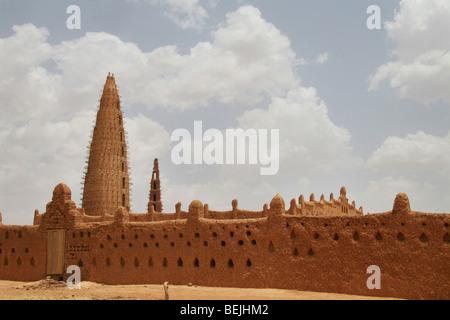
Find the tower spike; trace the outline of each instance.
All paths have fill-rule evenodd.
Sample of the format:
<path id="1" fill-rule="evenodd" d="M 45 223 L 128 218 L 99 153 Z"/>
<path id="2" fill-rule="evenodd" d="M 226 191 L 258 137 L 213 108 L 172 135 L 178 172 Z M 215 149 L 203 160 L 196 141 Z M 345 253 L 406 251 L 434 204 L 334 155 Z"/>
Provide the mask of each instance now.
<path id="1" fill-rule="evenodd" d="M 85 211 L 86 215 L 97 216 L 101 215 L 105 211 L 111 214 L 115 213 L 118 207 L 129 207 L 130 203 L 130 191 L 128 167 L 128 150 L 126 140 L 121 138 L 118 132 L 124 132 L 123 121 L 117 121 L 117 119 L 123 119 L 123 115 L 120 105 L 120 101 L 114 76 L 109 73 L 104 86 L 98 109 L 94 127 L 91 134 L 91 143 L 88 152 L 89 153 L 87 169 L 84 179 L 84 187 L 82 203 L 82 207 Z"/>
<path id="2" fill-rule="evenodd" d="M 154 160 L 154 166 L 152 174 L 152 177 L 150 185 L 150 189 L 148 207 L 148 213 L 150 213 L 153 207 L 153 211 L 158 212 L 162 212 L 161 192 L 160 188 L 159 169 L 158 164 L 158 160 L 156 157 Z"/>

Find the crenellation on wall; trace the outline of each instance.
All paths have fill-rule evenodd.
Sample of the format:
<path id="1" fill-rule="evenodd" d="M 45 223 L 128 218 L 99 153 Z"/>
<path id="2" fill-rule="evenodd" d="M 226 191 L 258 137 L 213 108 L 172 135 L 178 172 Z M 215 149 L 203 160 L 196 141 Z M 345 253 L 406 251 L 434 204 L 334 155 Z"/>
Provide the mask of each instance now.
<path id="1" fill-rule="evenodd" d="M 340 197 L 336 200 L 331 192 L 329 201 L 326 200 L 324 195 L 322 194 L 319 201 L 316 202 L 314 192 L 310 196 L 310 200 L 305 202 L 304 196 L 300 194 L 298 201 L 298 205 L 294 206 L 295 199 L 291 200 L 289 211 L 290 214 L 297 215 L 295 214 L 306 216 L 322 216 L 324 215 L 329 216 L 352 215 L 363 215 L 363 208 L 361 207 L 357 210 L 355 200 L 350 204 L 348 203 L 348 199 L 346 196 L 346 190 L 343 186 L 340 191 Z"/>
<path id="2" fill-rule="evenodd" d="M 235 198 L 232 202 L 232 210 L 226 211 L 220 211 L 210 210 L 208 204 L 205 204 L 204 214 L 204 218 L 209 219 L 221 220 L 232 219 L 244 219 L 259 218 L 264 217 L 264 207 L 262 211 L 243 210 L 238 208 L 238 202 Z"/>

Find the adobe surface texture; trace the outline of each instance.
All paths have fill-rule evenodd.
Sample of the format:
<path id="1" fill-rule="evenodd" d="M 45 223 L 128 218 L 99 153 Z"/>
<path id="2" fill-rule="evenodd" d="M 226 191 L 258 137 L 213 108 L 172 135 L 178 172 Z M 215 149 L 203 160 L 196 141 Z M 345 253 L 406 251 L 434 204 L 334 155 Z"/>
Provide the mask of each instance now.
<path id="1" fill-rule="evenodd" d="M 91 144 L 85 182 L 82 208 L 76 208 L 70 188 L 62 183 L 57 185 L 44 213 L 35 212 L 33 226 L 2 225 L 0 213 L 0 279 L 16 281 L 38 281 L 50 276 L 60 279 L 67 279 L 67 266 L 76 265 L 80 267 L 82 280 L 112 285 L 139 284 L 162 284 L 166 281 L 175 285 L 194 283 L 199 286 L 250 288 L 275 288 L 369 296 L 417 299 L 450 299 L 450 214 L 439 214 L 416 212 L 411 209 L 407 195 L 402 192 L 395 197 L 392 210 L 384 213 L 366 214 L 347 198 L 347 190 L 343 186 L 336 199 L 332 193 L 327 201 L 323 195 L 317 201 L 313 193 L 307 201 L 303 195 L 291 200 L 288 207 L 283 198 L 278 194 L 258 212 L 239 209 L 237 199 L 232 200 L 230 211 L 214 211 L 199 200 L 192 200 L 186 212 L 178 202 L 173 213 L 162 213 L 162 208 L 158 161 L 154 161 L 154 170 L 151 180 L 148 213 L 130 213 L 128 164 L 126 150 L 125 132 L 119 98 L 114 76 L 108 75 L 101 100 Z M 381 288 L 369 290 L 367 282 L 370 276 L 367 272 L 369 266 L 379 266 Z"/>

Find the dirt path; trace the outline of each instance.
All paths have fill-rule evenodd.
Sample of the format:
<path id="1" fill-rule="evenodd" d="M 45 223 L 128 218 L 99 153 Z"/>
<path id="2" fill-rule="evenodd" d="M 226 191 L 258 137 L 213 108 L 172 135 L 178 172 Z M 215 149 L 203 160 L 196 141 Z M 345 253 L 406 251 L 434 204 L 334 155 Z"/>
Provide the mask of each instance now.
<path id="1" fill-rule="evenodd" d="M 143 300 L 164 300 L 164 290 L 163 285 L 105 285 L 97 283 L 85 281 L 81 282 L 81 289 L 68 289 L 65 283 L 49 279 L 32 282 L 0 281 L 0 300 L 134 300 L 138 299 Z M 298 291 L 294 290 L 270 289 L 231 288 L 213 287 L 207 287 L 183 285 L 169 285 L 169 299 L 174 300 L 290 300 L 356 300 L 379 299 L 375 297 L 369 297 L 352 295 Z"/>

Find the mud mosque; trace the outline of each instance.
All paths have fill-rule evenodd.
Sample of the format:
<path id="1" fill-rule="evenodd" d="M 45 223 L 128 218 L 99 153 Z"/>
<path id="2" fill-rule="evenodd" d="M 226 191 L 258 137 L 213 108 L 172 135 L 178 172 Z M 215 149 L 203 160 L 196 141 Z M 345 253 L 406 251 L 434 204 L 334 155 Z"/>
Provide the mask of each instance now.
<path id="1" fill-rule="evenodd" d="M 450 299 L 450 214 L 423 213 L 411 210 L 407 194 L 401 193 L 396 196 L 391 211 L 373 214 L 363 214 L 362 208 L 356 208 L 355 202 L 349 203 L 344 186 L 336 199 L 332 193 L 327 201 L 323 195 L 317 201 L 313 193 L 307 201 L 303 195 L 291 200 L 288 208 L 281 196 L 277 195 L 259 211 L 239 210 L 237 200 L 232 200 L 230 211 L 214 211 L 198 200 L 192 201 L 184 212 L 178 202 L 173 213 L 162 213 L 158 160 L 154 160 L 147 213 L 130 213 L 130 182 L 126 139 L 119 95 L 113 75 L 107 75 L 92 137 L 84 180 L 82 207 L 77 209 L 68 186 L 62 183 L 56 186 L 43 214 L 35 210 L 33 226 L 3 225 L 0 218 L 0 280 L 35 281 L 50 276 L 65 280 L 70 274 L 65 273 L 69 265 L 79 265 L 82 279 L 107 284 L 162 284 L 166 281 L 172 284 L 194 284 L 204 286 L 275 288 L 415 299 Z M 369 289 L 366 282 L 369 276 L 367 270 L 372 264 L 380 268 L 381 289 Z"/>

